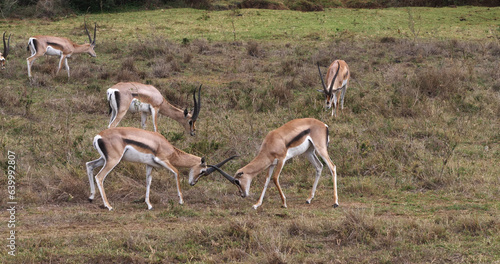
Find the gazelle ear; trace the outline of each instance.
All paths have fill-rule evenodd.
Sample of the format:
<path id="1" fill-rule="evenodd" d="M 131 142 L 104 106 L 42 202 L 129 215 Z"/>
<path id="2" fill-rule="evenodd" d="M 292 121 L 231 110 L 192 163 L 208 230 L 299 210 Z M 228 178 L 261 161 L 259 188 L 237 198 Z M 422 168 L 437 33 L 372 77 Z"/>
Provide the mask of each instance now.
<path id="1" fill-rule="evenodd" d="M 317 89 L 318 92 L 323 93 L 324 93 L 324 90 L 320 89 Z"/>
<path id="2" fill-rule="evenodd" d="M 189 112 L 188 111 L 187 107 L 184 111 L 184 117 L 187 117 Z"/>
<path id="3" fill-rule="evenodd" d="M 205 165 L 205 157 L 202 157 L 201 160 L 201 165 Z"/>

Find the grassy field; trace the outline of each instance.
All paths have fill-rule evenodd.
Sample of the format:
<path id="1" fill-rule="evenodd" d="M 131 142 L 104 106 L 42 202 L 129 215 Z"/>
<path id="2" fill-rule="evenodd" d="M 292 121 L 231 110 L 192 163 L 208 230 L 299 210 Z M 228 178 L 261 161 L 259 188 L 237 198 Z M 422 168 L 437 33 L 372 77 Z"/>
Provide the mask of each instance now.
<path id="1" fill-rule="evenodd" d="M 83 17 L 71 16 L 54 21 L 40 20 L 0 20 L 2 31 L 12 32 L 11 49 L 6 68 L 0 72 L 2 83 L 0 98 L 0 155 L 1 159 L 0 200 L 3 210 L 8 209 L 8 160 L 16 161 L 16 194 L 15 228 L 7 227 L 11 216 L 7 210 L 0 214 L 1 238 L 0 263 L 437 263 L 500 263 L 500 257 L 500 129 L 500 8 L 458 7 L 366 10 L 360 9 L 328 9 L 325 13 L 258 10 L 234 10 L 214 12 L 190 9 L 172 9 L 124 13 L 87 15 L 87 22 L 98 22 L 96 58 L 80 54 L 68 59 L 72 77 L 68 80 L 65 70 L 54 77 L 58 58 L 40 58 L 34 63 L 32 81 L 26 77 L 27 38 L 38 33 L 65 36 L 81 43 L 87 39 L 83 30 Z M 144 202 L 145 170 L 143 165 L 124 163 L 114 169 L 104 184 L 114 212 L 101 209 L 102 201 L 98 194 L 94 203 L 88 203 L 89 189 L 84 163 L 99 157 L 92 145 L 92 138 L 107 126 L 109 119 L 105 90 L 119 81 L 136 81 L 155 85 L 170 102 L 182 108 L 193 107 L 189 92 L 203 83 L 202 106 L 195 137 L 187 136 L 178 124 L 166 117 L 160 117 L 159 130 L 169 141 L 184 151 L 206 157 L 210 164 L 236 153 L 241 158 L 225 166 L 227 172 L 235 172 L 255 156 L 267 132 L 295 118 L 314 117 L 330 126 L 329 154 L 337 166 L 340 207 L 334 209 L 331 177 L 325 168 L 312 204 L 305 204 L 313 182 L 314 169 L 305 159 L 294 158 L 284 167 L 280 181 L 288 200 L 288 209 L 283 208 L 276 188 L 271 185 L 259 210 L 250 208 L 258 199 L 264 183 L 264 172 L 253 181 L 250 198 L 239 198 L 237 189 L 216 173 L 189 187 L 185 170 L 181 182 L 185 203 L 179 206 L 173 176 L 165 170 L 154 170 L 151 199 L 154 209 L 149 212 Z M 343 59 L 349 64 L 352 78 L 346 96 L 345 109 L 335 118 L 322 108 L 325 99 L 315 90 L 321 88 L 316 62 L 324 69 L 335 59 Z M 140 126 L 140 116 L 127 114 L 120 126 Z M 15 231 L 16 256 L 9 256 L 10 231 Z M 16 153 L 15 160 L 8 157 L 9 151 Z"/>

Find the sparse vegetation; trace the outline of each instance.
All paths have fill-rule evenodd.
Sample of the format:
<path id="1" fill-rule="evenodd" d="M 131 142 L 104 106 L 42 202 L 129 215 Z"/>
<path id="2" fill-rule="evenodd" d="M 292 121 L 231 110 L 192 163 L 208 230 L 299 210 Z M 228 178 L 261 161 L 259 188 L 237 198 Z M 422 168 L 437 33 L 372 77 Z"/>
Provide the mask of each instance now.
<path id="1" fill-rule="evenodd" d="M 18 164 L 16 182 L 18 202 L 17 257 L 8 256 L 5 250 L 0 251 L 0 263 L 111 263 L 431 263 L 496 263 L 500 258 L 499 182 L 500 142 L 499 70 L 500 45 L 497 30 L 490 25 L 499 16 L 500 8 L 459 7 L 436 9 L 418 8 L 420 35 L 415 39 L 408 26 L 408 14 L 405 8 L 372 10 L 328 9 L 324 12 L 250 10 L 213 12 L 189 9 L 177 9 L 109 14 L 88 15 L 86 20 L 98 22 L 96 57 L 78 56 L 71 57 L 72 77 L 69 81 L 64 71 L 54 78 L 57 58 L 43 57 L 33 66 L 34 79 L 28 81 L 26 66 L 26 39 L 34 32 L 45 34 L 52 32 L 83 41 L 82 17 L 68 17 L 57 21 L 37 20 L 0 20 L 13 34 L 7 68 L 2 70 L 0 158 L 6 160 L 7 149 L 16 152 Z M 123 80 L 134 80 L 156 86 L 168 101 L 180 107 L 192 105 L 191 90 L 203 83 L 202 108 L 197 124 L 197 137 L 186 135 L 177 123 L 165 117 L 159 118 L 159 131 L 178 148 L 214 161 L 237 153 L 241 158 L 226 165 L 226 171 L 233 172 L 253 158 L 267 132 L 294 118 L 316 117 L 330 126 L 329 152 L 338 170 L 339 208 L 333 209 L 331 181 L 325 168 L 312 204 L 304 204 L 313 180 L 314 168 L 304 159 L 291 159 L 279 178 L 287 196 L 288 209 L 280 208 L 280 199 L 275 187 L 270 185 L 263 207 L 256 211 L 250 207 L 257 200 L 264 182 L 264 173 L 255 179 L 250 198 L 240 198 L 235 187 L 216 174 L 203 179 L 194 187 L 189 186 L 185 170 L 181 179 L 185 205 L 177 205 L 173 176 L 165 171 L 154 171 L 151 196 L 155 209 L 148 212 L 143 204 L 145 187 L 144 166 L 128 163 L 118 165 L 105 181 L 107 193 L 117 211 L 109 212 L 99 208 L 102 203 L 98 194 L 93 204 L 88 203 L 89 188 L 84 163 L 98 157 L 91 139 L 108 125 L 109 117 L 104 91 L 112 85 Z M 339 57 L 349 64 L 352 76 L 343 111 L 334 119 L 324 110 L 316 62 L 325 67 Z M 0 202 L 7 205 L 7 177 L 0 177 Z M 121 126 L 139 127 L 138 115 L 127 114 Z M 369 17 L 371 24 L 352 23 Z M 7 216 L 1 213 L 0 222 L 6 223 Z M 6 172 L 6 162 L 0 165 Z"/>

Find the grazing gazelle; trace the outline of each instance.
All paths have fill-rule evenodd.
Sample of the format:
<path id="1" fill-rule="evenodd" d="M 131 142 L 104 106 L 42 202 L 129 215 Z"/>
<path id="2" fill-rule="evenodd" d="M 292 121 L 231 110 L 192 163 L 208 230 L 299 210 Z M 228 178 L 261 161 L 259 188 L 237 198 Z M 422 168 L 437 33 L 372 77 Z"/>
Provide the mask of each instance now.
<path id="1" fill-rule="evenodd" d="M 144 130 L 148 113 L 152 115 L 154 131 L 157 131 L 157 125 L 158 113 L 170 117 L 179 123 L 193 137 L 196 131 L 195 124 L 200 111 L 201 103 L 200 92 L 201 94 L 201 84 L 198 90 L 198 101 L 196 98 L 196 90 L 193 91 L 194 108 L 192 113 L 189 113 L 187 109 L 182 110 L 170 104 L 154 86 L 133 82 L 121 82 L 114 85 L 107 90 L 107 98 L 110 108 L 110 112 L 111 116 L 108 128 L 112 127 L 116 127 L 128 111 L 133 112 L 141 112 L 141 124 Z"/>
<path id="2" fill-rule="evenodd" d="M 5 69 L 6 58 L 7 58 L 10 48 L 10 39 L 11 35 L 9 35 L 7 44 L 6 45 L 5 36 L 6 32 L 4 32 L 3 35 L 3 41 L 4 49 L 2 53 L 0 53 L 0 59 L 1 69 Z"/>
<path id="3" fill-rule="evenodd" d="M 194 185 L 199 177 L 207 175 L 213 172 L 214 168 L 208 168 L 204 158 L 186 153 L 176 148 L 159 133 L 136 128 L 118 127 L 104 130 L 94 137 L 93 144 L 96 149 L 100 154 L 100 158 L 86 163 L 88 177 L 90 184 L 91 194 L 88 201 L 93 201 L 95 193 L 94 179 L 93 172 L 94 168 L 102 166 L 101 170 L 95 177 L 105 207 L 112 211 L 112 208 L 108 201 L 104 190 L 103 183 L 106 177 L 113 168 L 121 161 L 128 161 L 146 164 L 146 192 L 145 201 L 149 209 L 153 209 L 149 197 L 152 177 L 151 172 L 153 168 L 165 168 L 174 174 L 176 182 L 179 200 L 180 205 L 184 203 L 180 187 L 178 167 L 185 168 L 190 168 L 189 177 L 189 184 Z M 233 156 L 216 165 L 218 167 L 235 157 Z"/>
<path id="4" fill-rule="evenodd" d="M 40 57 L 46 55 L 55 56 L 59 56 L 60 59 L 56 75 L 58 74 L 64 63 L 69 79 L 70 75 L 70 69 L 68 65 L 67 58 L 71 57 L 73 54 L 88 53 L 92 57 L 96 57 L 96 54 L 94 50 L 95 46 L 96 32 L 96 24 L 94 30 L 94 38 L 92 39 L 88 31 L 85 22 L 85 30 L 88 36 L 90 42 L 80 45 L 75 43 L 67 38 L 43 35 L 39 35 L 29 38 L 28 44 L 28 48 L 31 52 L 31 56 L 27 58 L 28 71 L 28 75 L 31 79 L 31 68 L 35 60 Z"/>
<path id="5" fill-rule="evenodd" d="M 337 186 L 337 179 L 336 167 L 331 160 L 327 151 L 327 145 L 329 140 L 328 131 L 328 126 L 321 121 L 311 118 L 306 118 L 302 119 L 296 119 L 288 122 L 281 127 L 269 132 L 262 143 L 259 153 L 252 161 L 242 168 L 237 171 L 234 178 L 229 175 L 215 166 L 211 166 L 219 171 L 225 177 L 239 188 L 242 197 L 248 196 L 252 179 L 261 172 L 269 167 L 268 175 L 261 195 L 257 203 L 252 206 L 255 210 L 262 204 L 265 193 L 271 178 L 272 178 L 281 196 L 283 207 L 287 208 L 286 198 L 279 184 L 279 175 L 286 161 L 291 158 L 299 155 L 304 154 L 316 169 L 316 174 L 311 193 L 306 202 L 309 204 L 314 197 L 317 185 L 320 178 L 323 165 L 316 155 L 316 152 L 327 165 L 333 177 L 334 201 L 334 207 L 338 207 Z"/>
<path id="6" fill-rule="evenodd" d="M 318 90 L 319 92 L 323 92 L 325 96 L 325 108 L 329 110 L 332 106 L 332 101 L 334 106 L 331 114 L 337 116 L 336 110 L 340 102 L 341 109 L 343 109 L 344 99 L 347 87 L 349 82 L 350 74 L 349 68 L 346 62 L 342 60 L 335 60 L 329 67 L 326 74 L 327 86 L 326 86 L 318 63 L 317 65 L 323 88 L 322 90 Z"/>

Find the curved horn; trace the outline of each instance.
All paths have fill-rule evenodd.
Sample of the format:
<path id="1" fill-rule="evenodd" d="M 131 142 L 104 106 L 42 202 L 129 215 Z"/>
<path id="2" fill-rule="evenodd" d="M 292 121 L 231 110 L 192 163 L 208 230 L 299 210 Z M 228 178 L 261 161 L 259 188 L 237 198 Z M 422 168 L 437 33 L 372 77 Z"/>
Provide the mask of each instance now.
<path id="1" fill-rule="evenodd" d="M 3 35 L 3 40 L 4 50 L 2 55 L 5 59 L 7 57 L 10 49 L 10 39 L 11 35 L 9 35 L 8 40 L 8 42 L 6 46 L 5 36 L 6 32 L 4 32 Z"/>
<path id="2" fill-rule="evenodd" d="M 219 168 L 223 166 L 224 164 L 233 159 L 240 156 L 237 155 L 234 155 L 215 165 L 212 165 Z M 204 174 L 205 176 L 210 174 L 214 172 L 216 170 L 213 166 L 212 168 L 209 164 L 210 168 L 206 169 Z"/>
<path id="3" fill-rule="evenodd" d="M 97 26 L 95 22 L 94 33 L 94 37 L 92 41 L 92 44 L 95 45 L 96 35 L 96 28 Z"/>
<path id="4" fill-rule="evenodd" d="M 328 92 L 326 88 L 322 74 L 320 69 L 319 62 L 317 62 L 317 65 L 319 73 L 323 88 L 324 93 L 327 94 L 328 94 Z"/>
<path id="5" fill-rule="evenodd" d="M 333 90 L 333 86 L 337 77 L 337 76 L 339 72 L 340 67 L 340 63 L 338 63 L 337 71 L 336 72 L 330 85 L 328 94 L 331 95 L 332 95 Z"/>
<path id="6" fill-rule="evenodd" d="M 200 97 L 201 93 L 201 89 L 202 85 L 201 84 L 198 90 L 198 100 L 196 100 L 196 88 L 193 92 L 194 107 L 193 114 L 191 119 L 194 121 L 196 121 L 198 117 L 200 111 L 201 105 L 201 99 Z"/>
<path id="7" fill-rule="evenodd" d="M 215 169 L 216 170 L 223 176 L 232 183 L 239 186 L 239 181 L 238 181 L 228 174 L 219 168 L 215 166 L 211 165 L 207 165 L 210 167 Z"/>
<path id="8" fill-rule="evenodd" d="M 88 31 L 86 24 L 85 17 L 84 18 L 84 27 L 87 35 L 89 39 L 89 43 L 93 44 L 91 43 L 93 42 L 91 37 Z"/>

